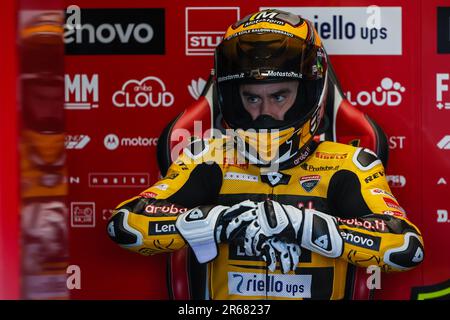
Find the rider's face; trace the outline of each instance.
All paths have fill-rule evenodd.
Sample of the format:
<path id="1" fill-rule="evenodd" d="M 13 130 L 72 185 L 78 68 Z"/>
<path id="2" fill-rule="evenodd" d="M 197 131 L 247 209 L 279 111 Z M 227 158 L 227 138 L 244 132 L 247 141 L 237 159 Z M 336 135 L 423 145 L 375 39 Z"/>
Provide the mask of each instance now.
<path id="1" fill-rule="evenodd" d="M 298 81 L 286 81 L 286 82 L 259 84 L 242 84 L 239 89 L 240 94 L 244 107 L 249 113 L 254 121 L 259 115 L 269 115 L 278 120 L 283 120 L 285 114 L 290 108 L 293 105 L 297 95 Z"/>

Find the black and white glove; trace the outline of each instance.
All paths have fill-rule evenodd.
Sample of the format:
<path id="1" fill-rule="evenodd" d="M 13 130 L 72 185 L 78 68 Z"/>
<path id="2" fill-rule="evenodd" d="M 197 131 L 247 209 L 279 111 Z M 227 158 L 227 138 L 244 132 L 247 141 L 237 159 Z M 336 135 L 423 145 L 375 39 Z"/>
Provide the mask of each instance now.
<path id="1" fill-rule="evenodd" d="M 275 271 L 276 267 L 277 257 L 280 262 L 282 273 L 286 273 L 290 271 L 295 271 L 298 264 L 301 253 L 300 246 L 296 244 L 283 242 L 275 238 L 272 238 L 265 241 L 261 246 L 262 257 L 264 261 L 266 261 L 268 268 L 271 272 Z"/>
<path id="2" fill-rule="evenodd" d="M 226 229 L 229 222 L 234 220 L 239 215 L 256 210 L 256 203 L 247 200 L 231 207 L 225 206 L 199 206 L 179 215 L 175 224 L 178 231 L 181 235 L 191 247 L 197 259 L 201 263 L 206 263 L 216 258 L 218 254 L 218 244 L 226 238 L 222 234 L 225 226 Z"/>
<path id="3" fill-rule="evenodd" d="M 250 211 L 244 215 L 240 216 L 240 220 L 235 223 L 230 223 L 227 228 L 227 234 L 232 234 L 235 229 L 241 228 L 241 224 L 244 222 L 249 225 L 245 228 L 245 240 L 244 247 L 247 255 L 259 255 L 263 244 L 269 239 L 275 238 L 287 244 L 292 243 L 327 257 L 334 258 L 339 257 L 343 251 L 343 240 L 338 231 L 336 218 L 316 210 L 303 208 L 302 210 L 290 205 L 283 205 L 277 202 L 271 200 L 267 200 L 258 204 L 256 214 Z"/>

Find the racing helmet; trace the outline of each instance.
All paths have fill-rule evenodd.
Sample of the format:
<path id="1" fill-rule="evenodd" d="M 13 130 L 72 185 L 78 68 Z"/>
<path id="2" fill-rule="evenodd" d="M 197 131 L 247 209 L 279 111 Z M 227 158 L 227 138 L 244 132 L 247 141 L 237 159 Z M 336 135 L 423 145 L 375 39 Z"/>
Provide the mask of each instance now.
<path id="1" fill-rule="evenodd" d="M 304 160 L 309 152 L 309 143 L 317 131 L 324 112 L 327 87 L 327 57 L 319 37 L 311 22 L 297 15 L 283 11 L 271 9 L 253 13 L 230 26 L 215 51 L 215 81 L 218 97 L 218 103 L 226 128 L 232 128 L 238 143 L 238 150 L 243 150 L 244 156 L 253 163 L 262 166 L 294 160 L 298 163 Z M 295 101 L 285 114 L 282 120 L 277 120 L 269 115 L 260 115 L 254 120 L 244 106 L 238 90 L 240 85 L 249 83 L 254 84 L 264 84 L 287 81 L 298 81 Z"/>

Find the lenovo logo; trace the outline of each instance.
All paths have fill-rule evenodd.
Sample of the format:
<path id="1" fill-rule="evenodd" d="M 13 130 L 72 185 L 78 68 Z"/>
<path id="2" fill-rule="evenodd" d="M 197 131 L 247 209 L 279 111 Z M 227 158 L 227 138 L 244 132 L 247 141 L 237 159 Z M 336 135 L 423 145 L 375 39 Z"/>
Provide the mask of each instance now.
<path id="1" fill-rule="evenodd" d="M 79 28 L 67 28 L 64 34 L 64 40 L 66 44 L 66 53 L 70 55 L 91 54 L 165 54 L 165 14 L 164 9 L 159 8 L 145 9 L 134 9 L 122 8 L 120 9 L 82 9 L 80 13 L 81 22 Z"/>

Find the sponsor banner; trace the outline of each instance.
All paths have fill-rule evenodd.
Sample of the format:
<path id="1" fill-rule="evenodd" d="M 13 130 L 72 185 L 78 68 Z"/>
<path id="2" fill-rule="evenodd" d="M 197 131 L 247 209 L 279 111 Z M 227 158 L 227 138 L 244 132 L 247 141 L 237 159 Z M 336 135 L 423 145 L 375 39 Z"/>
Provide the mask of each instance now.
<path id="1" fill-rule="evenodd" d="M 148 173 L 89 173 L 88 175 L 89 187 L 92 188 L 144 188 L 149 186 L 149 181 L 150 177 Z"/>
<path id="2" fill-rule="evenodd" d="M 188 91 L 192 97 L 196 100 L 198 100 L 206 86 L 207 82 L 207 81 L 200 77 L 200 78 L 196 79 L 198 80 L 192 79 L 190 84 L 188 86 Z"/>
<path id="3" fill-rule="evenodd" d="M 65 99 L 64 108 L 67 110 L 88 110 L 95 109 L 99 107 L 99 79 L 98 74 L 94 74 L 90 75 L 86 74 L 76 74 L 72 75 L 66 74 L 64 79 L 65 81 Z"/>
<path id="4" fill-rule="evenodd" d="M 115 107 L 120 108 L 124 108 L 145 109 L 149 107 L 155 108 L 156 107 L 169 107 L 173 106 L 175 99 L 173 93 L 167 90 L 165 83 L 159 78 L 155 76 L 148 76 L 140 80 L 131 79 L 126 81 L 121 87 L 121 88 L 114 93 L 112 97 L 112 102 Z"/>
<path id="5" fill-rule="evenodd" d="M 437 212 L 437 222 L 440 223 L 450 223 L 449 214 L 448 216 L 448 211 L 444 209 L 438 209 Z"/>
<path id="6" fill-rule="evenodd" d="M 449 89 L 450 81 L 450 74 L 448 73 L 436 73 L 436 107 L 440 110 L 450 110 L 450 93 Z"/>
<path id="7" fill-rule="evenodd" d="M 450 7 L 437 7 L 437 54 L 450 54 Z"/>
<path id="8" fill-rule="evenodd" d="M 183 207 L 179 207 L 173 204 L 169 205 L 155 205 L 151 204 L 146 206 L 145 211 L 147 213 L 156 215 L 161 214 L 168 214 L 175 215 L 183 213 L 187 211 L 188 209 Z"/>
<path id="9" fill-rule="evenodd" d="M 95 202 L 71 202 L 71 227 L 74 227 L 78 228 L 83 227 L 88 227 L 92 228 L 95 227 Z"/>
<path id="10" fill-rule="evenodd" d="M 442 150 L 450 150 L 450 135 L 446 135 L 437 143 L 437 147 Z"/>
<path id="11" fill-rule="evenodd" d="M 383 220 L 379 219 L 363 220 L 356 218 L 342 219 L 344 218 L 337 217 L 338 222 L 347 225 L 351 227 L 363 228 L 367 230 L 379 232 L 384 232 L 388 231 L 386 222 Z"/>
<path id="12" fill-rule="evenodd" d="M 72 185 L 77 185 L 81 183 L 81 177 L 77 176 L 69 176 L 67 180 L 68 183 Z"/>
<path id="13" fill-rule="evenodd" d="M 107 55 L 112 54 L 116 55 L 121 54 L 165 54 L 165 10 L 161 8 L 145 8 L 135 9 L 122 8 L 118 9 L 81 9 L 80 13 L 81 27 L 76 29 L 67 24 L 64 36 L 66 54 L 71 55 Z"/>
<path id="14" fill-rule="evenodd" d="M 250 296 L 293 298 L 311 298 L 311 293 L 312 275 L 286 275 L 276 274 L 256 273 L 234 272 L 228 272 L 228 292 L 233 295 Z"/>
<path id="15" fill-rule="evenodd" d="M 389 148 L 389 149 L 393 150 L 394 149 L 403 149 L 405 145 L 406 136 L 391 136 L 388 138 Z"/>
<path id="16" fill-rule="evenodd" d="M 236 180 L 254 182 L 258 182 L 259 180 L 258 176 L 254 175 L 247 174 L 235 172 L 228 171 L 230 172 L 226 172 L 224 176 L 224 180 Z"/>
<path id="17" fill-rule="evenodd" d="M 405 186 L 406 184 L 406 178 L 402 175 L 387 175 L 386 178 L 390 187 L 397 188 L 401 188 Z"/>
<path id="18" fill-rule="evenodd" d="M 362 91 L 355 93 L 348 91 L 346 92 L 346 96 L 349 102 L 356 106 L 370 106 L 385 107 L 383 106 L 395 107 L 401 104 L 406 88 L 399 82 L 397 82 L 392 79 L 388 77 L 384 77 L 381 81 L 379 85 L 375 88 L 370 89 L 367 91 Z"/>
<path id="19" fill-rule="evenodd" d="M 148 234 L 151 235 L 167 235 L 174 234 L 178 233 L 175 226 L 175 220 L 171 220 L 173 221 L 161 221 L 149 222 L 149 229 Z"/>
<path id="20" fill-rule="evenodd" d="M 312 21 L 324 44 L 328 54 L 333 55 L 402 55 L 402 7 L 394 7 L 363 6 L 365 7 L 277 7 L 279 9 L 298 14 Z M 263 7 L 259 9 L 271 9 Z"/>
<path id="21" fill-rule="evenodd" d="M 311 165 L 305 162 L 300 165 L 300 167 L 303 169 L 309 171 L 317 172 L 322 171 L 336 171 L 338 170 L 340 166 L 339 165 L 331 166 L 326 165 L 324 166 L 317 166 Z"/>
<path id="22" fill-rule="evenodd" d="M 105 149 L 112 151 L 117 149 L 120 147 L 148 147 L 157 146 L 158 138 L 146 137 L 140 137 L 142 136 L 134 137 L 123 137 L 119 138 L 116 134 L 108 134 L 103 138 Z"/>
<path id="23" fill-rule="evenodd" d="M 355 246 L 361 247 L 372 250 L 377 251 L 379 250 L 381 241 L 381 237 L 372 236 L 354 231 L 345 232 L 347 231 L 341 231 L 340 233 L 342 237 L 346 242 Z"/>
<path id="24" fill-rule="evenodd" d="M 216 47 L 221 41 L 227 27 L 240 19 L 240 7 L 186 7 L 185 12 L 186 34 L 186 55 L 190 56 L 195 55 L 202 55 L 204 56 L 213 55 Z"/>
<path id="25" fill-rule="evenodd" d="M 385 175 L 384 171 L 379 171 L 375 173 L 374 173 L 371 175 L 364 178 L 365 183 L 369 183 L 381 177 L 385 176 Z"/>
<path id="26" fill-rule="evenodd" d="M 91 138 L 87 135 L 79 134 L 81 135 L 66 135 L 65 138 L 65 148 L 68 150 L 74 149 L 77 150 L 84 149 L 86 146 L 91 140 Z"/>

